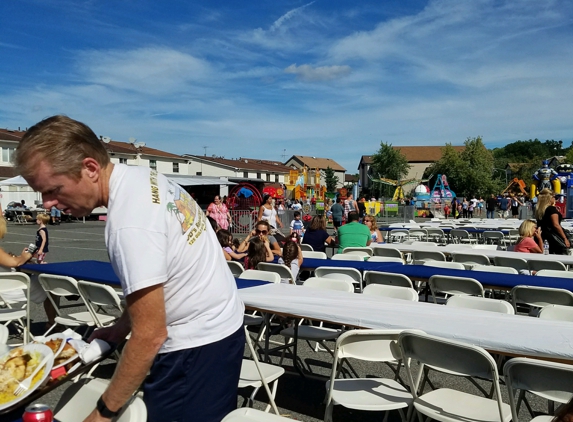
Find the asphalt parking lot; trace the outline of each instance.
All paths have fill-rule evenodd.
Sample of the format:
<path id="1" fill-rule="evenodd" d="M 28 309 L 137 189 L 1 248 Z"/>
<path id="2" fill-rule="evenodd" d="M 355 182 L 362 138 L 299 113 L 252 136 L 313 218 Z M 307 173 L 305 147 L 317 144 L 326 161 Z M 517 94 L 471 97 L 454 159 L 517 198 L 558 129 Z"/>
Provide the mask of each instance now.
<path id="1" fill-rule="evenodd" d="M 323 420 L 324 414 L 325 383 L 330 373 L 332 357 L 324 351 L 315 352 L 308 344 L 301 342 L 298 353 L 301 362 L 314 376 L 302 377 L 292 367 L 292 360 L 287 356 L 284 362 L 287 372 L 280 378 L 276 401 L 281 413 L 297 420 L 312 422 Z M 105 245 L 104 234 L 105 222 L 90 221 L 63 223 L 58 226 L 48 226 L 50 242 L 50 251 L 45 259 L 49 262 L 62 262 L 88 259 L 92 260 L 109 261 Z M 30 243 L 35 241 L 36 225 L 17 225 L 9 223 L 8 232 L 0 245 L 4 250 L 18 254 Z M 379 421 L 384 416 L 379 412 L 355 411 L 336 406 L 333 415 L 334 421 L 353 421 L 362 422 Z M 432 372 L 431 381 L 436 388 L 445 387 L 478 393 L 477 389 L 466 379 Z M 392 371 L 384 365 L 380 364 L 356 362 L 351 363 L 361 377 L 393 377 Z M 42 307 L 34 304 L 31 309 L 32 317 L 32 331 L 36 336 L 44 333 L 46 318 Z M 54 407 L 65 389 L 66 384 L 43 397 L 38 401 Z M 97 369 L 95 376 L 109 379 L 112 375 L 115 365 L 114 360 L 108 360 Z M 548 409 L 545 401 L 529 395 L 529 401 L 535 412 L 543 412 Z M 254 404 L 256 408 L 263 409 L 266 405 L 266 393 L 261 389 Z M 20 415 L 16 414 L 0 416 L 0 421 L 11 421 L 22 415 L 20 410 Z M 532 419 L 523 405 L 519 417 L 524 420 Z M 400 416 L 397 412 L 391 412 L 389 421 L 400 421 Z M 504 402 L 508 403 L 506 387 L 502 384 L 501 389 Z M 278 363 L 280 355 L 270 357 L 274 363 Z M 273 336 L 274 341 L 283 341 L 281 337 Z M 77 302 L 68 302 L 70 306 L 81 305 Z M 488 390 L 490 384 L 479 381 Z M 406 379 L 405 370 L 400 373 Z M 243 399 L 239 399 L 237 403 L 242 404 Z M 431 387 L 426 386 L 426 392 Z"/>

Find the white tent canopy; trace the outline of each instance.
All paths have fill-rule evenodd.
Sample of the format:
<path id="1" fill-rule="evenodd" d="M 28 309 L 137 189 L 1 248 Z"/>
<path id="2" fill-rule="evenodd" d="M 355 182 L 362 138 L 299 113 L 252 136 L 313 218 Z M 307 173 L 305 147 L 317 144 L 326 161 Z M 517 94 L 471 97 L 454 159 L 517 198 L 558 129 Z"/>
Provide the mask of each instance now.
<path id="1" fill-rule="evenodd" d="M 183 186 L 213 185 L 235 185 L 236 183 L 230 181 L 226 178 L 213 177 L 203 176 L 196 176 L 176 175 L 170 174 L 165 176 L 173 182 Z"/>
<path id="2" fill-rule="evenodd" d="M 228 181 L 228 179 L 224 178 L 200 176 L 185 176 L 183 175 L 179 176 L 171 175 L 166 176 L 172 181 L 183 186 L 210 185 L 235 185 L 236 183 Z M 29 186 L 26 180 L 21 176 L 17 176 L 1 181 L 0 180 L 0 185 L 9 186 Z"/>
<path id="3" fill-rule="evenodd" d="M 17 186 L 29 186 L 27 182 L 23 177 L 19 175 L 2 181 L 0 181 L 0 185 Z"/>

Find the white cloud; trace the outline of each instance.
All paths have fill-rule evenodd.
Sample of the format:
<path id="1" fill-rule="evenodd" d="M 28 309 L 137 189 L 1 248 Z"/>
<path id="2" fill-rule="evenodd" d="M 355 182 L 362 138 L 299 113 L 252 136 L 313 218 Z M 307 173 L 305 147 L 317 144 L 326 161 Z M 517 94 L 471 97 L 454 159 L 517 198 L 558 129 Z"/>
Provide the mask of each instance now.
<path id="1" fill-rule="evenodd" d="M 119 50 L 89 51 L 80 53 L 78 60 L 78 67 L 82 78 L 87 82 L 130 91 L 160 94 L 170 93 L 202 80 L 210 75 L 211 70 L 208 63 L 191 55 L 170 48 L 152 47 L 148 47 L 125 51 Z"/>
<path id="2" fill-rule="evenodd" d="M 350 66 L 344 65 L 340 66 L 336 65 L 332 66 L 325 66 L 313 67 L 306 64 L 298 66 L 296 64 L 292 64 L 284 70 L 285 73 L 294 74 L 300 79 L 304 81 L 310 82 L 325 81 L 337 79 L 344 77 L 350 74 L 351 70 Z"/>
<path id="3" fill-rule="evenodd" d="M 291 10 L 286 13 L 283 15 L 272 24 L 269 30 L 272 32 L 274 32 L 280 29 L 283 25 L 283 24 L 302 12 L 302 10 L 303 10 L 314 3 L 314 1 L 312 1 L 312 2 Z"/>

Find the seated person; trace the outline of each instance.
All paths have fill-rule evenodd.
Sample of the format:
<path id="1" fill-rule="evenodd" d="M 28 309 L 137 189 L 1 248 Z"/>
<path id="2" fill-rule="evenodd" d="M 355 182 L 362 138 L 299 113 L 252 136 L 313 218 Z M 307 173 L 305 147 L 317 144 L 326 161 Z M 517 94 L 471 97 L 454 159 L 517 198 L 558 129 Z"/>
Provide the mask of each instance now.
<path id="1" fill-rule="evenodd" d="M 531 220 L 526 220 L 520 225 L 519 232 L 519 239 L 517 243 L 514 248 L 514 252 L 535 253 L 543 253 L 543 240 L 541 236 L 541 229 L 537 227 L 536 221 Z"/>
<path id="2" fill-rule="evenodd" d="M 216 234 L 219 242 L 221 246 L 226 260 L 229 261 L 233 260 L 236 261 L 241 261 L 247 256 L 246 252 L 242 253 L 238 253 L 234 250 L 233 246 L 233 236 L 228 230 L 220 229 Z"/>
<path id="3" fill-rule="evenodd" d="M 290 268 L 293 277 L 293 283 L 297 278 L 301 265 L 302 267 L 303 259 L 302 252 L 300 248 L 296 242 L 291 240 L 287 240 L 284 245 L 283 250 L 283 254 L 282 258 L 279 258 L 279 264 L 283 264 Z"/>
<path id="4" fill-rule="evenodd" d="M 245 239 L 241 245 L 241 246 L 235 251 L 239 253 L 248 251 L 249 242 L 253 239 L 259 237 L 264 237 L 268 242 L 271 250 L 274 255 L 281 256 L 281 251 L 280 246 L 278 242 L 274 236 L 270 235 L 270 227 L 268 222 L 264 220 L 256 222 L 255 228 Z"/>
<path id="5" fill-rule="evenodd" d="M 268 240 L 263 236 L 258 236 L 249 241 L 248 250 L 248 255 L 245 259 L 244 264 L 245 269 L 257 269 L 258 262 L 272 262 L 274 259 L 273 253 L 271 251 Z"/>
<path id="6" fill-rule="evenodd" d="M 306 231 L 301 243 L 310 245 L 313 249 L 315 251 L 325 252 L 326 244 L 330 245 L 335 242 L 334 238 L 330 236 L 326 230 L 326 222 L 323 216 L 316 215 L 312 219 L 310 225 Z"/>
<path id="7" fill-rule="evenodd" d="M 371 236 L 370 229 L 365 225 L 359 223 L 359 216 L 357 212 L 350 212 L 348 215 L 348 223 L 338 228 L 339 246 L 338 253 L 342 253 L 345 248 L 350 247 L 365 247 L 370 245 L 372 239 Z"/>

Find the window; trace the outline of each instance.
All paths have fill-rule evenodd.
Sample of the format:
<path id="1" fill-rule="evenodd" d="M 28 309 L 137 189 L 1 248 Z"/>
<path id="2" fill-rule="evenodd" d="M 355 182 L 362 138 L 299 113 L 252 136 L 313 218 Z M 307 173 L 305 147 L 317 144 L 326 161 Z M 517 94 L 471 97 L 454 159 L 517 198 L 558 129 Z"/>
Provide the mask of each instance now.
<path id="1" fill-rule="evenodd" d="M 156 170 L 157 168 L 157 161 L 155 160 L 150 160 L 149 163 L 149 165 L 151 169 Z"/>
<path id="2" fill-rule="evenodd" d="M 202 172 L 196 172 L 197 177 L 198 176 L 201 176 L 202 174 Z"/>
<path id="3" fill-rule="evenodd" d="M 5 162 L 10 162 L 12 157 L 13 151 L 14 153 L 15 148 L 3 147 L 2 148 L 2 161 Z"/>
<path id="4" fill-rule="evenodd" d="M 173 163 L 173 173 L 179 173 L 179 163 Z"/>
<path id="5" fill-rule="evenodd" d="M 275 174 L 275 183 L 279 183 L 279 175 L 277 174 Z"/>
<path id="6" fill-rule="evenodd" d="M 248 177 L 248 172 L 246 171 L 244 172 L 243 173 L 243 178 L 248 178 L 249 176 Z"/>
<path id="7" fill-rule="evenodd" d="M 126 164 L 127 166 L 127 158 L 119 158 L 119 163 L 122 164 Z"/>
<path id="8" fill-rule="evenodd" d="M 267 173 L 266 176 L 266 181 L 269 182 L 271 181 L 271 177 L 270 173 Z"/>
<path id="9" fill-rule="evenodd" d="M 260 179 L 261 179 L 261 173 L 259 173 L 261 172 L 257 173 L 257 178 Z"/>

